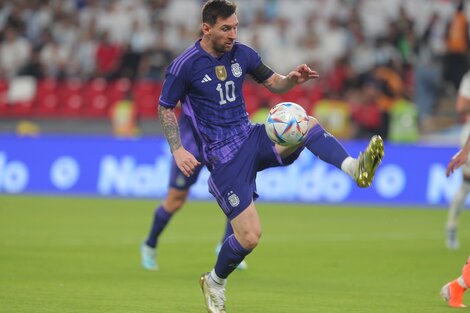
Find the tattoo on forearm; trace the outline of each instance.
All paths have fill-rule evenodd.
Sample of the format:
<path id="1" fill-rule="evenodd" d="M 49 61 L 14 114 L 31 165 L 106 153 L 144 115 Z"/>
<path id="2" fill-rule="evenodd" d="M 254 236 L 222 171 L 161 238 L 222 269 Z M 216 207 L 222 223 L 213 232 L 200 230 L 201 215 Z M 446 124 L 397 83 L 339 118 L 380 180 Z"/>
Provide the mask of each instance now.
<path id="1" fill-rule="evenodd" d="M 159 118 L 162 128 L 164 134 L 167 140 L 169 145 L 172 153 L 181 146 L 181 140 L 179 132 L 178 124 L 177 119 L 174 113 L 173 109 L 168 109 L 162 106 L 159 106 Z"/>

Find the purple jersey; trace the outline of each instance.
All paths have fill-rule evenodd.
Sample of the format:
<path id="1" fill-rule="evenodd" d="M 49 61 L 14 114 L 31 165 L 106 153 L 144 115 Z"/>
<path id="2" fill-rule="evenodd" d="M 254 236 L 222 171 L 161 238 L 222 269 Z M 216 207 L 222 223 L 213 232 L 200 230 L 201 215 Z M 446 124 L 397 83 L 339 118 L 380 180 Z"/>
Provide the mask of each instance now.
<path id="1" fill-rule="evenodd" d="M 212 170 L 216 165 L 225 163 L 231 160 L 249 134 L 252 129 L 252 125 L 249 120 L 242 91 L 242 85 L 246 74 L 251 74 L 261 63 L 261 59 L 257 52 L 247 46 L 237 42 L 231 51 L 218 58 L 211 56 L 201 48 L 199 40 L 173 61 L 168 67 L 159 104 L 169 109 L 175 107 L 178 101 L 181 101 L 184 113 L 190 117 L 197 136 L 201 142 L 203 158 Z"/>

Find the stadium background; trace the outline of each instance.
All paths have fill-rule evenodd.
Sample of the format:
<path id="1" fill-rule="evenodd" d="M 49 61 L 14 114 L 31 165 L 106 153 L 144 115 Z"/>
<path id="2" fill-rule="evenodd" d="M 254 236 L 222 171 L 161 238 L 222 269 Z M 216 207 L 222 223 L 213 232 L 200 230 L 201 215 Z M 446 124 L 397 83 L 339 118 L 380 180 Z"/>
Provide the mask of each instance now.
<path id="1" fill-rule="evenodd" d="M 188 0 L 168 1 L 96 1 L 5 1 L 0 11 L 0 131 L 7 135 L 1 137 L 0 164 L 0 192 L 7 193 L 81 194 L 86 195 L 164 197 L 169 163 L 159 161 L 171 159 L 163 142 L 156 113 L 156 106 L 166 65 L 197 38 L 201 1 Z M 283 74 L 299 63 L 305 62 L 321 74 L 321 79 L 280 96 L 270 94 L 260 86 L 248 81 L 244 89 L 251 120 L 262 123 L 270 106 L 285 100 L 297 102 L 321 121 L 325 128 L 345 142 L 351 141 L 352 152 L 373 134 L 380 134 L 387 142 L 387 155 L 372 192 L 360 192 L 348 184 L 348 196 L 333 198 L 322 196 L 310 198 L 307 188 L 294 187 L 296 196 L 268 192 L 261 199 L 299 201 L 384 203 L 388 201 L 426 205 L 446 204 L 457 187 L 460 173 L 450 180 L 444 178 L 444 167 L 448 157 L 453 154 L 458 142 L 458 134 L 463 118 L 455 113 L 454 104 L 458 82 L 468 66 L 469 43 L 456 44 L 451 42 L 447 29 L 454 19 L 459 1 L 436 0 L 430 1 L 341 0 L 329 1 L 241 1 L 239 5 L 239 39 L 260 51 L 266 63 Z M 106 156 L 115 158 L 116 167 L 125 167 L 126 157 L 136 162 L 128 190 L 145 189 L 139 192 L 120 191 L 119 183 L 104 193 L 99 186 L 103 170 L 99 165 Z M 295 173 L 301 177 L 329 172 L 331 177 L 342 176 L 335 169 L 315 170 L 315 160 L 306 156 L 290 169 L 268 171 L 262 174 L 267 186 L 280 190 L 293 190 L 280 176 Z M 205 188 L 196 188 L 191 197 L 197 199 L 211 199 Z M 342 188 L 341 178 L 331 181 L 331 189 Z M 89 147 L 97 142 L 104 150 L 99 153 Z M 68 181 L 66 188 L 49 177 Z M 49 135 L 75 137 L 55 139 Z M 28 152 L 34 143 L 34 157 Z M 464 61 L 456 63 L 451 60 L 461 57 Z M 315 187 L 314 179 L 306 185 Z"/>

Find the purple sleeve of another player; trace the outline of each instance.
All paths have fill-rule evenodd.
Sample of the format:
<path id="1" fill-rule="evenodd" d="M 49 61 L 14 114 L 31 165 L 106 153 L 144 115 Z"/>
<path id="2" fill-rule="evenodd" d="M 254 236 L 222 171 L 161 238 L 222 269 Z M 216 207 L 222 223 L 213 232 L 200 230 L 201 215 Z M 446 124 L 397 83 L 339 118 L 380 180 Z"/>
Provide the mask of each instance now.
<path id="1" fill-rule="evenodd" d="M 184 80 L 179 76 L 175 76 L 172 74 L 167 73 L 163 85 L 161 94 L 159 100 L 159 104 L 166 108 L 174 108 L 180 99 L 184 97 L 186 93 L 186 85 Z"/>

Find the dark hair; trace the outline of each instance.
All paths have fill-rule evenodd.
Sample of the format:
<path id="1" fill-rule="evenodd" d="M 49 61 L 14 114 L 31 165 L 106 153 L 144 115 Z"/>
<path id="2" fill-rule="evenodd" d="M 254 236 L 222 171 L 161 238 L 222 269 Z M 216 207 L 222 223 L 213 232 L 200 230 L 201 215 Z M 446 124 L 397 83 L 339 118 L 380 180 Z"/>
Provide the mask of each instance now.
<path id="1" fill-rule="evenodd" d="M 235 4 L 228 0 L 208 0 L 204 5 L 202 9 L 202 22 L 207 24 L 212 25 L 216 24 L 218 18 L 220 17 L 225 19 L 234 14 L 236 10 L 236 4 Z"/>

